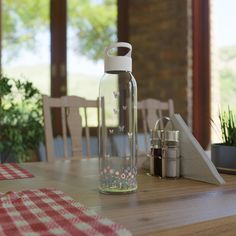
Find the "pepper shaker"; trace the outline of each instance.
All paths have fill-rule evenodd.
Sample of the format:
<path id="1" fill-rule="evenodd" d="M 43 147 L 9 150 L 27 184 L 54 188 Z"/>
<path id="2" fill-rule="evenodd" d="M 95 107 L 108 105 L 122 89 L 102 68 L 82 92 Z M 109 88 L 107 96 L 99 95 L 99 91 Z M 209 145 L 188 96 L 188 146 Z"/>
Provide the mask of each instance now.
<path id="1" fill-rule="evenodd" d="M 163 134 L 164 134 L 163 130 L 157 130 L 155 129 L 151 131 L 151 153 L 150 170 L 151 174 L 157 176 L 164 177 L 165 169 L 165 163 L 163 163 L 164 161 L 162 158 L 162 150 Z"/>

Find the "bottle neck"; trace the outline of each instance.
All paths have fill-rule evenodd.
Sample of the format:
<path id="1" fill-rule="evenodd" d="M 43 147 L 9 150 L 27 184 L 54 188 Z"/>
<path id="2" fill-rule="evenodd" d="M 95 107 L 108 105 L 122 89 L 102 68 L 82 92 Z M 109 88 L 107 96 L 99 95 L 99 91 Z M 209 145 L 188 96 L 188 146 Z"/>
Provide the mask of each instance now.
<path id="1" fill-rule="evenodd" d="M 126 73 L 132 73 L 130 71 L 118 70 L 114 70 L 110 71 L 105 71 L 106 74 L 113 74 Z"/>

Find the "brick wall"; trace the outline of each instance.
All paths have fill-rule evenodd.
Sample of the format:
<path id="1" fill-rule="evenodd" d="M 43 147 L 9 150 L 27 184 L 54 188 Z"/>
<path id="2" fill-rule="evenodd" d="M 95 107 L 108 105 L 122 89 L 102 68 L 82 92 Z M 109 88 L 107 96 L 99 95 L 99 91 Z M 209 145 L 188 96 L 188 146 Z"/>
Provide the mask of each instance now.
<path id="1" fill-rule="evenodd" d="M 175 112 L 180 113 L 188 123 L 191 123 L 190 119 L 191 115 L 191 64 L 187 58 L 191 58 L 191 41 L 189 31 L 189 20 L 191 17 L 188 10 L 190 7 L 190 0 L 130 0 L 129 5 L 129 38 L 133 48 L 133 72 L 138 84 L 138 101 L 147 98 L 156 98 L 162 100 L 166 100 L 171 97 L 174 100 Z"/>

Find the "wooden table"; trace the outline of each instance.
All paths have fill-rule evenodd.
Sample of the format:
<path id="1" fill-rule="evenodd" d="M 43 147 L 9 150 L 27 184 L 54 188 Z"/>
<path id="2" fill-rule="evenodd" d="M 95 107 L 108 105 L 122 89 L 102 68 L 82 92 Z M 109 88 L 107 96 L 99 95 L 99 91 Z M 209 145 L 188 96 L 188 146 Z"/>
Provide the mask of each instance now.
<path id="1" fill-rule="evenodd" d="M 24 190 L 22 189 L 51 187 L 59 189 L 71 196 L 76 200 L 93 209 L 102 215 L 111 219 L 121 224 L 131 231 L 135 235 L 156 235 L 157 231 L 161 235 L 198 235 L 214 235 L 218 232 L 230 233 L 235 234 L 236 230 L 235 221 L 236 223 L 236 194 L 236 176 L 226 175 L 223 176 L 226 181 L 225 186 L 217 186 L 209 184 L 185 179 L 173 180 L 167 179 L 163 180 L 156 177 L 151 177 L 141 172 L 138 177 L 138 181 L 139 187 L 136 193 L 125 195 L 106 195 L 98 193 L 98 162 L 96 158 L 91 160 L 73 161 L 59 161 L 52 163 L 26 163 L 21 165 L 36 176 L 32 178 L 16 180 L 0 181 L 0 192 Z"/>

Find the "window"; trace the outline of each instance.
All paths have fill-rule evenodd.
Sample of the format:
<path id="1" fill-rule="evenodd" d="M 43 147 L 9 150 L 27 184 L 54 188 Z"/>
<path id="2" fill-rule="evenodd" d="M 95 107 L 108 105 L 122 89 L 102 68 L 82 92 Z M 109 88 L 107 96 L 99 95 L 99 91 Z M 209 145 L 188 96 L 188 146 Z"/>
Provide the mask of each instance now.
<path id="1" fill-rule="evenodd" d="M 2 10 L 1 14 L 2 26 L 1 30 L 2 34 L 2 57 L 1 64 L 2 72 L 8 76 L 25 79 L 31 81 L 42 93 L 57 97 L 65 95 L 75 95 L 95 100 L 98 96 L 98 91 L 99 81 L 103 73 L 103 53 L 104 47 L 117 40 L 117 0 L 42 0 L 38 1 L 26 0 L 17 1 L 7 0 L 0 0 Z M 89 118 L 89 125 L 96 125 L 96 111 L 90 111 Z"/>
<path id="2" fill-rule="evenodd" d="M 15 1 L 7 0 L 2 0 L 2 43 L 2 51 L 1 60 L 3 73 L 10 77 L 29 80 L 44 94 L 50 94 L 50 39 L 49 16 L 49 0 L 32 1 L 28 0 Z"/>
<path id="3" fill-rule="evenodd" d="M 97 99 L 98 95 L 100 78 L 104 73 L 104 67 L 103 63 L 104 53 L 104 48 L 112 42 L 117 41 L 117 29 L 116 25 L 117 13 L 117 9 L 116 0 L 95 0 L 91 1 L 80 1 L 80 5 L 77 1 L 68 1 L 68 11 L 67 34 L 67 49 L 68 93 L 70 95 L 75 95 L 87 98 L 88 99 Z M 97 125 L 97 111 L 92 109 L 88 113 L 89 121 L 88 119 L 89 125 Z M 112 125 L 112 119 L 108 122 Z M 115 85 L 111 85 L 113 88 Z"/>
<path id="4" fill-rule="evenodd" d="M 211 2 L 211 15 L 212 37 L 211 43 L 212 47 L 211 49 L 212 53 L 211 55 L 212 65 L 212 110 L 212 117 L 214 121 L 214 125 L 212 131 L 212 142 L 221 142 L 220 132 L 219 117 L 219 112 L 227 111 L 229 106 L 234 113 L 236 113 L 236 31 L 235 27 L 236 17 L 235 13 L 236 5 L 236 1 L 234 0 L 222 1 L 224 0 L 215 0 Z"/>

